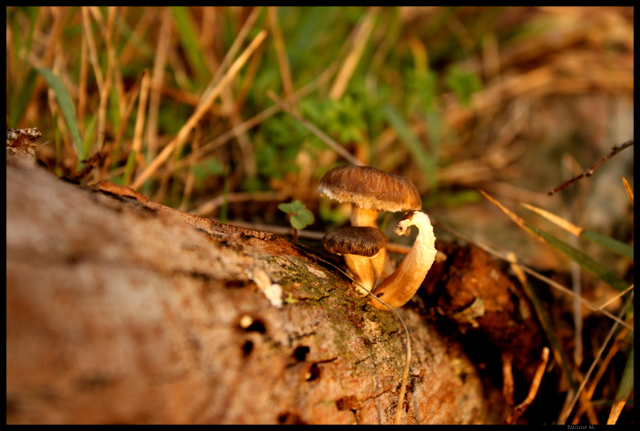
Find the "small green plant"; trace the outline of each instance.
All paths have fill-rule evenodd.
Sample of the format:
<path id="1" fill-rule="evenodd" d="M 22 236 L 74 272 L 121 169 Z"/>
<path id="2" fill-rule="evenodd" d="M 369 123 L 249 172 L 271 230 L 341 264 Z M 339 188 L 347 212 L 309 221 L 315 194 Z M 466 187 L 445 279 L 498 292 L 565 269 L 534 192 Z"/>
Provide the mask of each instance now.
<path id="1" fill-rule="evenodd" d="M 293 298 L 291 293 L 289 293 L 287 298 L 284 299 L 284 303 L 285 302 L 288 304 L 293 304 L 299 302 L 299 300 Z"/>
<path id="2" fill-rule="evenodd" d="M 458 97 L 461 106 L 470 106 L 472 95 L 482 89 L 482 84 L 478 76 L 472 72 L 465 71 L 454 65 L 449 71 L 445 79 L 446 86 L 454 91 Z"/>
<path id="3" fill-rule="evenodd" d="M 278 205 L 278 208 L 285 213 L 290 215 L 290 223 L 293 229 L 293 244 L 295 245 L 297 242 L 298 229 L 303 229 L 314 222 L 315 218 L 312 212 L 305 208 L 303 204 L 298 200 L 290 203 L 283 203 Z"/>

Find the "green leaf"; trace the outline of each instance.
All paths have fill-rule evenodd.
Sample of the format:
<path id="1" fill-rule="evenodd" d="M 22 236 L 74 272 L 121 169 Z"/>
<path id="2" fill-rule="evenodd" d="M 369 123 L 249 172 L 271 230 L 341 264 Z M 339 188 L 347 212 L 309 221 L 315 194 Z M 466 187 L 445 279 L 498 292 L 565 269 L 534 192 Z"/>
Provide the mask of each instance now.
<path id="1" fill-rule="evenodd" d="M 307 209 L 305 209 L 303 204 L 298 200 L 290 203 L 283 203 L 278 205 L 278 208 L 282 211 L 288 214 L 292 214 L 290 221 L 293 228 L 300 230 L 313 223 L 315 219 L 313 213 Z"/>
<path id="2" fill-rule="evenodd" d="M 467 72 L 455 66 L 450 69 L 445 81 L 447 86 L 457 94 L 461 106 L 466 106 L 470 105 L 472 94 L 479 91 L 483 88 L 481 82 L 477 75 L 471 72 Z"/>
<path id="3" fill-rule="evenodd" d="M 82 141 L 77 124 L 77 120 L 73 104 L 69 95 L 61 80 L 50 70 L 43 68 L 36 68 L 43 77 L 49 86 L 53 91 L 59 104 L 67 125 L 70 131 L 75 145 L 77 149 L 79 160 L 83 160 L 85 157 Z"/>
<path id="4" fill-rule="evenodd" d="M 278 205 L 278 208 L 282 211 L 288 214 L 293 214 L 297 213 L 303 209 L 304 205 L 298 200 L 295 201 L 291 203 L 283 203 Z"/>
<path id="5" fill-rule="evenodd" d="M 307 209 L 303 209 L 297 214 L 292 216 L 290 222 L 292 226 L 296 229 L 303 229 L 314 222 L 314 217 L 312 213 Z"/>

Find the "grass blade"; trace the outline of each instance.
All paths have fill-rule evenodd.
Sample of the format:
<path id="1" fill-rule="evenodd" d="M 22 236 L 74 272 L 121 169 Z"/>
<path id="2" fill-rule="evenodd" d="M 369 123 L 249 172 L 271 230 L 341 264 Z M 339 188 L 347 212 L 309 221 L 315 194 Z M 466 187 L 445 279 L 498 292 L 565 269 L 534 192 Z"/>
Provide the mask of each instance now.
<path id="1" fill-rule="evenodd" d="M 31 69 L 28 73 L 22 86 L 17 96 L 14 96 L 14 102 L 11 103 L 10 122 L 9 127 L 16 128 L 27 106 L 36 87 L 38 75 L 37 71 L 35 69 Z"/>
<path id="2" fill-rule="evenodd" d="M 176 29 L 190 65 L 197 75 L 197 82 L 203 83 L 209 81 L 210 77 L 207 67 L 204 61 L 204 55 L 195 30 L 196 27 L 190 15 L 189 10 L 185 7 L 180 7 L 176 6 L 171 8 L 172 14 Z"/>
<path id="3" fill-rule="evenodd" d="M 66 122 L 77 150 L 79 162 L 85 158 L 83 144 L 78 127 L 76 114 L 70 97 L 62 82 L 51 70 L 43 68 L 36 68 L 39 73 L 40 73 L 54 93 Z"/>
<path id="4" fill-rule="evenodd" d="M 630 246 L 615 239 L 599 234 L 595 232 L 584 230 L 582 237 L 586 238 L 593 242 L 603 246 L 611 250 L 632 260 L 634 260 L 634 249 Z"/>
<path id="5" fill-rule="evenodd" d="M 534 206 L 524 203 L 520 203 L 521 205 L 530 210 L 535 212 L 550 221 L 571 233 L 579 237 L 582 237 L 607 248 L 612 251 L 629 258 L 632 260 L 634 259 L 634 252 L 633 247 L 615 239 L 599 234 L 595 232 L 586 230 L 573 224 L 565 219 Z"/>
<path id="6" fill-rule="evenodd" d="M 624 186 L 629 198 L 631 205 L 634 206 L 634 194 L 632 189 L 631 188 L 631 187 L 627 181 L 624 177 L 622 177 L 623 183 Z"/>
<path id="7" fill-rule="evenodd" d="M 517 224 L 524 229 L 534 234 L 537 238 L 550 245 L 558 251 L 606 283 L 618 290 L 623 291 L 628 287 L 628 283 L 618 277 L 618 276 L 583 253 L 535 226 L 528 223 L 506 208 L 483 191 L 479 190 L 483 195 L 506 214 Z"/>
<path id="8" fill-rule="evenodd" d="M 628 359 L 616 394 L 614 400 L 613 406 L 608 419 L 607 424 L 615 424 L 620 414 L 632 392 L 634 385 L 634 344 L 632 343 Z"/>

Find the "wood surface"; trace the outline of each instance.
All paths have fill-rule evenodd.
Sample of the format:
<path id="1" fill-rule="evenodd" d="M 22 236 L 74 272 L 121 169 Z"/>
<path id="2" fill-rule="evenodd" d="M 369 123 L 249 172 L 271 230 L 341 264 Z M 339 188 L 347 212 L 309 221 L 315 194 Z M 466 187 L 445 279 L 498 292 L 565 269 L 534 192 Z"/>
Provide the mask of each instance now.
<path id="1" fill-rule="evenodd" d="M 375 310 L 353 292 L 346 278 L 302 248 L 295 247 L 279 236 L 210 222 L 198 227 L 176 211 L 157 205 L 155 211 L 135 198 L 114 195 L 66 182 L 33 165 L 8 158 L 7 167 L 7 423 L 391 423 L 395 415 L 405 358 L 403 326 L 388 312 Z M 403 418 L 406 423 L 496 423 L 503 413 L 459 344 L 438 334 L 423 316 L 427 313 L 418 297 L 398 311 L 412 332 L 413 356 Z M 282 307 L 265 296 L 265 281 L 282 287 Z"/>

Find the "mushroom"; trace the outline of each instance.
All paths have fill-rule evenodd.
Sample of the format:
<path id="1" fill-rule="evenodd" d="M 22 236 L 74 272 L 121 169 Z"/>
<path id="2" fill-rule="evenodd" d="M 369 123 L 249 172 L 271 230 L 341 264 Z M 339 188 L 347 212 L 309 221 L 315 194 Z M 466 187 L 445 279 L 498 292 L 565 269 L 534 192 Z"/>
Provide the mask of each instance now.
<path id="1" fill-rule="evenodd" d="M 410 300 L 421 285 L 427 273 L 435 260 L 436 253 L 434 232 L 428 216 L 423 211 L 414 211 L 403 218 L 396 226 L 394 230 L 397 235 L 407 235 L 411 226 L 415 226 L 419 229 L 419 233 L 410 251 L 395 271 L 383 280 L 381 284 L 374 289 L 372 293 L 387 303 L 390 307 L 395 308 L 402 306 Z M 381 310 L 388 310 L 384 305 L 372 298 L 369 305 Z"/>
<path id="2" fill-rule="evenodd" d="M 356 291 L 362 296 L 366 295 L 367 291 L 371 291 L 376 279 L 371 261 L 374 258 L 378 255 L 380 251 L 385 249 L 387 238 L 385 234 L 377 228 L 371 227 L 346 226 L 328 233 L 323 237 L 322 242 L 323 247 L 329 252 L 343 255 L 346 263 L 359 285 Z"/>
<path id="3" fill-rule="evenodd" d="M 418 191 L 412 182 L 401 176 L 390 174 L 374 168 L 359 166 L 340 166 L 330 169 L 321 179 L 318 189 L 319 194 L 330 198 L 342 203 L 348 202 L 353 204 L 350 218 L 352 226 L 365 226 L 377 228 L 377 217 L 381 211 L 397 212 L 402 211 L 419 210 L 423 205 Z M 383 247 L 376 257 L 372 259 L 372 263 L 376 279 L 383 278 L 394 269 L 392 268 L 385 270 L 386 251 Z"/>

